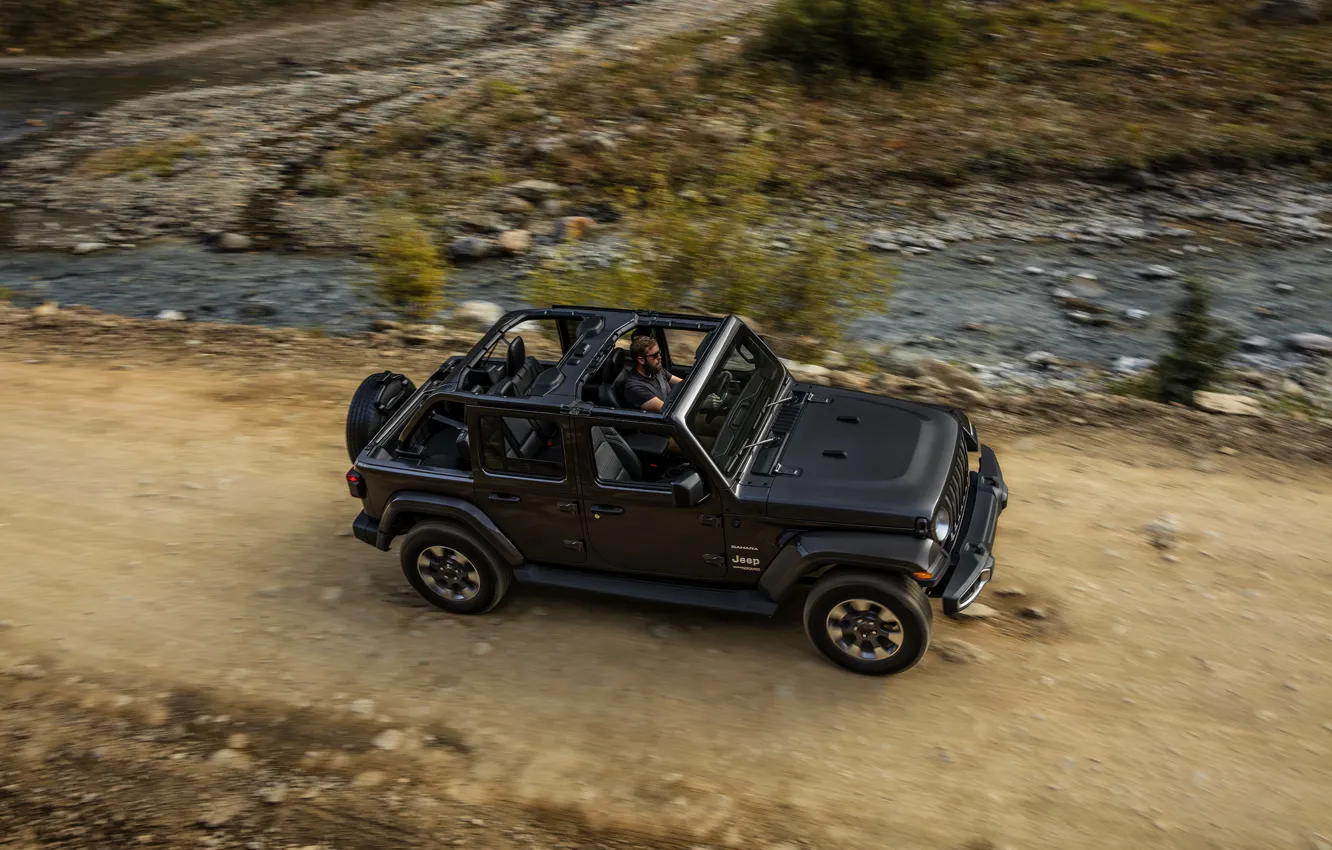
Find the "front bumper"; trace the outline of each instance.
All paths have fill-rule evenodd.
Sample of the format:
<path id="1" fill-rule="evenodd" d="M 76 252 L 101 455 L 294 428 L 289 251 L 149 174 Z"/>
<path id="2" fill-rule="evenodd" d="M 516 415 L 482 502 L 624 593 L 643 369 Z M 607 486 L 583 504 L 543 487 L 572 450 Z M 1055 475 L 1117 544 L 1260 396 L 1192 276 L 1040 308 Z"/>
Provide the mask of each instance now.
<path id="1" fill-rule="evenodd" d="M 947 575 L 940 585 L 943 589 L 939 594 L 945 615 L 954 616 L 974 602 L 993 575 L 994 559 L 991 551 L 1000 514 L 1008 505 L 1009 492 L 993 449 L 981 445 L 979 471 L 971 473 L 970 489 L 963 528 L 952 557 Z"/>

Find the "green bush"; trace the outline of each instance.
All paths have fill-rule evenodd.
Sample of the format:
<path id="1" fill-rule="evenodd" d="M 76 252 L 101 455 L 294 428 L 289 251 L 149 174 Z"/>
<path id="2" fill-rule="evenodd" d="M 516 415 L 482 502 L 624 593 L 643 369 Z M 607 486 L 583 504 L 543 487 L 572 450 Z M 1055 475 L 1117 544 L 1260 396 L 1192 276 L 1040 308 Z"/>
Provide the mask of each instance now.
<path id="1" fill-rule="evenodd" d="M 787 248 L 772 247 L 777 217 L 759 187 L 772 176 L 773 163 L 765 150 L 753 146 L 731 155 L 707 182 L 676 190 L 660 175 L 649 193 L 624 192 L 627 214 L 622 228 L 623 250 L 617 261 L 593 268 L 579 262 L 571 246 L 538 268 L 528 280 L 524 297 L 533 304 L 593 303 L 634 308 L 744 314 L 758 320 L 767 335 L 786 346 L 793 356 L 816 361 L 839 344 L 849 323 L 885 306 L 891 282 L 861 245 L 844 245 L 835 232 L 817 228 L 807 233 L 783 234 Z"/>
<path id="2" fill-rule="evenodd" d="M 446 281 L 445 268 L 429 232 L 422 227 L 418 219 L 409 213 L 395 210 L 380 214 L 376 223 L 378 232 L 374 252 L 377 290 L 386 301 L 406 314 L 416 317 L 425 317 L 445 306 L 443 287 Z"/>
<path id="3" fill-rule="evenodd" d="M 766 22 L 760 44 L 765 54 L 790 62 L 805 75 L 843 72 L 864 73 L 883 79 L 897 81 L 930 78 L 944 66 L 957 41 L 960 29 L 947 4 L 939 0 L 780 0 Z"/>
<path id="4" fill-rule="evenodd" d="M 1160 401 L 1193 405 L 1195 392 L 1204 390 L 1216 380 L 1234 347 L 1232 334 L 1216 327 L 1210 313 L 1210 293 L 1205 283 L 1195 278 L 1186 278 L 1183 283 L 1184 293 L 1173 314 L 1174 325 L 1170 333 L 1172 348 L 1155 370 Z"/>

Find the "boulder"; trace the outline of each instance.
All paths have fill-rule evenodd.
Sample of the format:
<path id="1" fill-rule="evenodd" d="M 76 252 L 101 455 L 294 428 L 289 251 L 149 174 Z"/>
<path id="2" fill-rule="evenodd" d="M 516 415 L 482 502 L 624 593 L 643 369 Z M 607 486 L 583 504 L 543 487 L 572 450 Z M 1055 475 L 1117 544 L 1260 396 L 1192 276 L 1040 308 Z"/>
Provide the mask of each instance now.
<path id="1" fill-rule="evenodd" d="M 448 250 L 450 259 L 461 262 L 481 260 L 499 254 L 501 250 L 498 244 L 490 240 L 478 237 L 463 237 L 451 243 Z"/>
<path id="2" fill-rule="evenodd" d="M 551 196 L 566 194 L 567 189 L 560 185 L 549 181 L 530 179 L 508 186 L 507 191 L 517 197 L 535 204 Z"/>
<path id="3" fill-rule="evenodd" d="M 515 195 L 507 195 L 499 201 L 496 208 L 502 213 L 509 214 L 526 214 L 531 212 L 534 208 L 533 203 Z"/>
<path id="4" fill-rule="evenodd" d="M 454 311 L 452 316 L 455 321 L 469 323 L 489 327 L 497 322 L 505 313 L 503 307 L 496 303 L 482 300 L 469 300 L 461 303 Z"/>
<path id="5" fill-rule="evenodd" d="M 908 365 L 904 371 L 911 377 L 931 377 L 942 383 L 945 387 L 966 389 L 978 393 L 984 393 L 985 386 L 970 372 L 962 368 L 939 360 L 923 359 Z"/>
<path id="6" fill-rule="evenodd" d="M 532 247 L 532 235 L 529 231 L 516 229 L 503 232 L 498 238 L 498 244 L 503 251 L 510 255 L 517 255 L 526 254 Z"/>
<path id="7" fill-rule="evenodd" d="M 556 237 L 567 242 L 582 240 L 595 225 L 594 219 L 584 216 L 570 216 L 560 219 L 557 223 L 555 233 Z"/>
<path id="8" fill-rule="evenodd" d="M 1195 406 L 1204 411 L 1216 414 L 1246 416 L 1257 416 L 1263 413 L 1260 403 L 1256 399 L 1243 395 L 1212 392 L 1197 392 L 1194 396 Z"/>
<path id="9" fill-rule="evenodd" d="M 1295 350 L 1310 354 L 1315 354 L 1325 356 L 1332 356 L 1332 336 L 1314 333 L 1297 333 L 1286 338 L 1287 346 Z"/>
<path id="10" fill-rule="evenodd" d="M 110 247 L 107 243 L 93 242 L 76 243 L 71 252 L 77 255 L 85 255 L 108 249 Z"/>
<path id="11" fill-rule="evenodd" d="M 252 246 L 252 240 L 248 237 L 241 234 L 233 233 L 224 233 L 219 237 L 218 244 L 220 250 L 228 252 L 241 252 L 249 250 Z"/>

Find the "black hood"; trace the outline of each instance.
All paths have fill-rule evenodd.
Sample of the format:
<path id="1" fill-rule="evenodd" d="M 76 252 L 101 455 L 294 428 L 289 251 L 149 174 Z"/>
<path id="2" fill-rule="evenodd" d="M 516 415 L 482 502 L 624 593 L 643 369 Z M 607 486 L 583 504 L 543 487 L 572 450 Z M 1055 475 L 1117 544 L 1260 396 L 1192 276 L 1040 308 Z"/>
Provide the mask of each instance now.
<path id="1" fill-rule="evenodd" d="M 767 502 L 767 516 L 795 521 L 856 525 L 911 530 L 917 517 L 930 517 L 945 487 L 962 436 L 959 421 L 945 409 L 848 390 L 798 385 L 796 391 L 808 390 L 827 403 L 805 402 L 780 455 L 782 467 L 801 470 L 799 475 L 778 475 L 773 478 Z"/>

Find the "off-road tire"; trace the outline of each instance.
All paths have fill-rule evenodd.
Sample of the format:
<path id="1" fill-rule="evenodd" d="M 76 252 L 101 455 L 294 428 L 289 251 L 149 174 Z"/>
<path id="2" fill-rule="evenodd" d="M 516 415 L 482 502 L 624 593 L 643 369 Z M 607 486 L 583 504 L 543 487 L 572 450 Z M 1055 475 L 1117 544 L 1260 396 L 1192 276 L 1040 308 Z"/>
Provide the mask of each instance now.
<path id="1" fill-rule="evenodd" d="M 889 675 L 904 672 L 919 662 L 928 649 L 932 627 L 933 612 L 927 597 L 917 582 L 902 574 L 858 571 L 838 571 L 821 578 L 810 591 L 804 607 L 804 622 L 807 635 L 816 648 L 831 661 L 854 672 L 869 675 Z M 868 659 L 856 656 L 840 647 L 830 632 L 829 618 L 839 606 L 855 600 L 864 600 L 886 609 L 896 621 L 900 630 L 900 639 L 892 640 L 899 647 L 885 658 Z"/>
<path id="2" fill-rule="evenodd" d="M 481 614 L 493 609 L 504 597 L 511 583 L 511 571 L 489 547 L 469 531 L 451 523 L 430 521 L 417 524 L 403 538 L 400 553 L 402 569 L 407 580 L 426 601 L 448 612 L 458 614 Z M 433 549 L 440 549 L 460 555 L 467 563 L 475 568 L 478 586 L 474 596 L 464 600 L 441 595 L 423 574 L 419 562 L 425 552 Z"/>
<path id="3" fill-rule="evenodd" d="M 384 385 L 399 378 L 406 380 L 408 391 L 403 397 L 404 402 L 416 389 L 411 381 L 389 372 L 380 372 L 365 378 L 353 395 L 347 413 L 345 439 L 350 460 L 354 462 L 364 448 L 379 431 L 387 421 L 387 417 L 375 404 Z"/>

